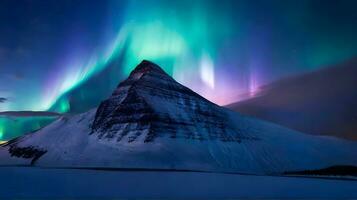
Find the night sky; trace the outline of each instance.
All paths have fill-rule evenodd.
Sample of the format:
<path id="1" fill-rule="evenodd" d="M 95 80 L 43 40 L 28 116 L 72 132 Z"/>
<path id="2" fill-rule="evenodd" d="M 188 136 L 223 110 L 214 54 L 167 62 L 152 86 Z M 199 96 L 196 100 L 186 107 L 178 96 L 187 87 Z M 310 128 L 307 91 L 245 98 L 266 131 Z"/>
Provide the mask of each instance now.
<path id="1" fill-rule="evenodd" d="M 175 0 L 157 1 L 139 0 L 135 1 L 77 0 L 0 0 L 0 111 L 20 111 L 25 110 L 40 111 L 71 112 L 84 103 L 93 108 L 143 59 L 154 61 L 162 67 L 177 80 L 215 103 L 222 105 L 238 101 L 257 92 L 259 86 L 289 76 L 325 68 L 357 56 L 357 1 L 317 0 L 251 0 L 243 1 Z M 39 119 L 19 118 L 2 116 L 0 120 L 0 139 L 8 139 L 21 133 L 26 126 L 28 130 L 40 128 L 54 117 L 43 117 Z M 114 65 L 116 74 L 106 70 Z M 94 84 L 100 81 L 107 84 Z"/>

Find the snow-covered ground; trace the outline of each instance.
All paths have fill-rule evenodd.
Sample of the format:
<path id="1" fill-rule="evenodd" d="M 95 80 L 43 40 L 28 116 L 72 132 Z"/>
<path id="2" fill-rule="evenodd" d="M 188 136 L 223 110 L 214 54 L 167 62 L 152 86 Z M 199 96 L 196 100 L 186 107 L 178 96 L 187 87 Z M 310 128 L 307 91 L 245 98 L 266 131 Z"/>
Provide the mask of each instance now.
<path id="1" fill-rule="evenodd" d="M 31 197 L 36 199 L 41 198 L 74 198 L 78 197 L 87 198 L 151 198 L 173 198 L 177 199 L 190 198 L 195 199 L 200 198 L 204 199 L 241 198 L 333 198 L 357 198 L 357 181 L 353 180 L 342 180 L 315 178 L 262 176 L 214 173 L 186 172 L 152 171 L 115 171 L 72 169 L 56 169 L 25 167 L 0 167 L 0 174 L 1 181 L 0 190 L 0 199 L 13 198 L 22 198 Z"/>

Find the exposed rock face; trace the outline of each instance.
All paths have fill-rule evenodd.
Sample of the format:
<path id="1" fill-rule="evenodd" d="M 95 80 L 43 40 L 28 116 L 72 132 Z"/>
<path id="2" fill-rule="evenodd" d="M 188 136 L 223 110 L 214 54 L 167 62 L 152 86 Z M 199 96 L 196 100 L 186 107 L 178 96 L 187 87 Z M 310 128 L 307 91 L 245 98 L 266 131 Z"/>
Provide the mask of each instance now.
<path id="1" fill-rule="evenodd" d="M 128 142 L 132 142 L 136 140 L 142 140 L 145 142 L 151 142 L 158 137 L 182 138 L 198 140 L 218 140 L 230 142 L 239 142 L 243 139 L 252 139 L 255 137 L 243 137 L 239 133 L 235 132 L 228 122 L 227 115 L 219 109 L 219 107 L 203 98 L 186 87 L 180 84 L 168 75 L 157 65 L 148 61 L 142 61 L 125 81 L 121 82 L 110 98 L 101 103 L 96 114 L 92 129 L 97 132 L 99 138 L 109 138 L 118 141 L 124 140 Z"/>
<path id="2" fill-rule="evenodd" d="M 16 147 L 15 145 L 13 146 L 10 145 L 9 149 L 9 153 L 13 156 L 27 159 L 31 159 L 31 165 L 33 165 L 36 161 L 38 159 L 48 151 L 39 149 L 36 148 L 31 146 L 25 147 Z"/>

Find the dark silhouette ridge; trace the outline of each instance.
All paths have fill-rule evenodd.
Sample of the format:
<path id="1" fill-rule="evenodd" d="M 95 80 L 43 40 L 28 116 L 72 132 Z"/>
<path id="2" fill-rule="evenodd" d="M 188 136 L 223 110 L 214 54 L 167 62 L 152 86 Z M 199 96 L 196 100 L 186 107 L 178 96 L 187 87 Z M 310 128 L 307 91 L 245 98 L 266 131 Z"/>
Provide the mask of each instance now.
<path id="1" fill-rule="evenodd" d="M 307 133 L 321 135 L 328 135 L 355 140 L 357 140 L 357 92 L 356 88 L 357 84 L 357 57 L 346 62 L 324 69 L 305 74 L 284 79 L 263 87 L 261 95 L 247 100 L 226 106 L 231 109 L 241 113 L 263 119 Z"/>

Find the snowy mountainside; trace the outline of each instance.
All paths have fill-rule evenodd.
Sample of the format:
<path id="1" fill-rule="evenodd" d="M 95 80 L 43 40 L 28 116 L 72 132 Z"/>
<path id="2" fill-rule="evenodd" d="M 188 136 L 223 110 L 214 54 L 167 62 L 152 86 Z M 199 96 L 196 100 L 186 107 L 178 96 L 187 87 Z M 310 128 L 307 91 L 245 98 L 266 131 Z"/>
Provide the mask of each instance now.
<path id="1" fill-rule="evenodd" d="M 159 66 L 144 60 L 130 75 L 128 79 L 119 84 L 111 97 L 101 103 L 99 107 L 82 114 L 73 116 L 64 116 L 48 126 L 34 133 L 26 135 L 9 142 L 0 148 L 0 165 L 29 165 L 53 167 L 116 168 L 134 168 L 188 170 L 264 174 L 277 174 L 289 171 L 297 171 L 319 169 L 335 165 L 357 165 L 357 143 L 330 137 L 321 137 L 308 135 L 253 118 L 247 117 L 218 106 L 212 103 L 178 83 L 163 71 Z"/>

